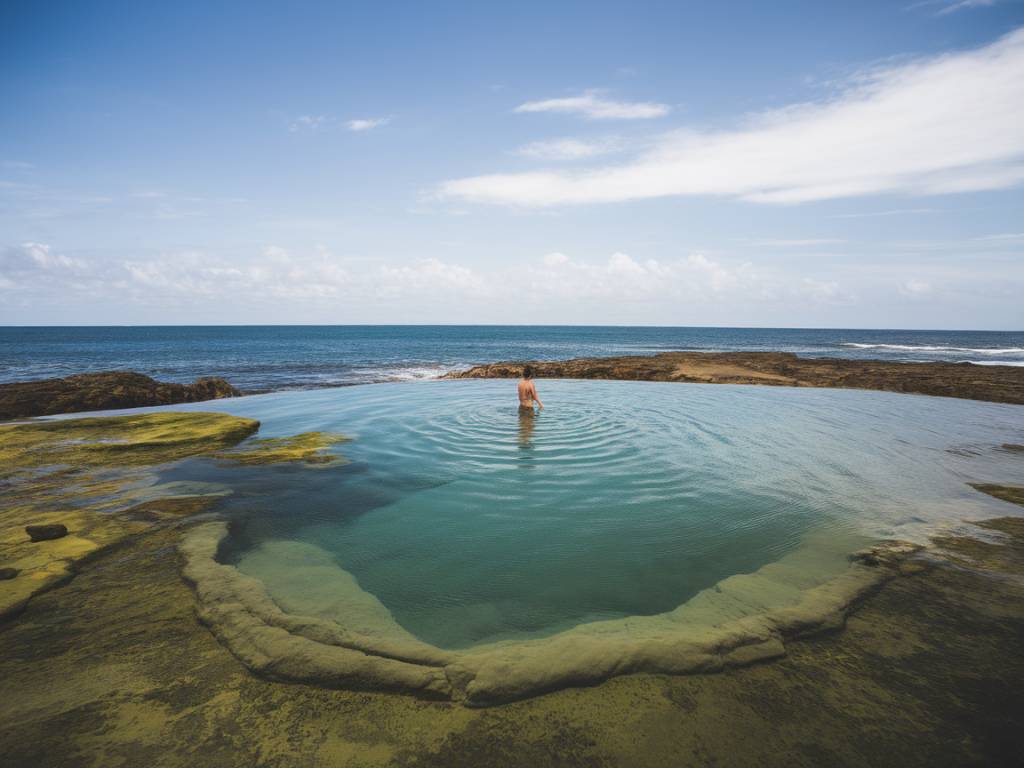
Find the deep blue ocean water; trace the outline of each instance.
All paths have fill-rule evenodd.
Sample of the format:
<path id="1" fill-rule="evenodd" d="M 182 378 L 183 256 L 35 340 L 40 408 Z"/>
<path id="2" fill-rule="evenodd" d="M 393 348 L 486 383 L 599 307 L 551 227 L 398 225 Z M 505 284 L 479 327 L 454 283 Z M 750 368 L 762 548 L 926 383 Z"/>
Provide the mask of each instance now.
<path id="1" fill-rule="evenodd" d="M 162 380 L 187 382 L 204 375 L 221 375 L 245 391 L 313 388 L 380 381 L 428 378 L 477 363 L 527 359 L 549 359 L 622 354 L 649 354 L 672 350 L 727 351 L 789 351 L 807 357 L 823 356 L 904 361 L 947 361 L 1024 366 L 1024 332 L 640 327 L 546 326 L 151 326 L 143 327 L 0 327 L 0 383 L 107 370 L 135 370 Z"/>

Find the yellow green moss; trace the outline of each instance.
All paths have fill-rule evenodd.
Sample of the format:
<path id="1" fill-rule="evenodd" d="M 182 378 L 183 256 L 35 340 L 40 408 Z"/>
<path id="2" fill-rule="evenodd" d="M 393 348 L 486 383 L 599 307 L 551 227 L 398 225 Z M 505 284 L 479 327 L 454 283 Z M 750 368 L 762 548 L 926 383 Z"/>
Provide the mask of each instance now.
<path id="1" fill-rule="evenodd" d="M 259 421 L 218 413 L 180 413 L 170 412 L 123 416 L 25 422 L 0 427 L 0 466 L 4 474 L 11 469 L 42 467 L 50 465 L 92 466 L 97 465 L 154 465 L 230 447 L 259 430 Z"/>
<path id="2" fill-rule="evenodd" d="M 293 462 L 300 462 L 308 464 L 334 464 L 345 461 L 341 456 L 327 452 L 328 447 L 346 441 L 350 438 L 340 434 L 325 432 L 307 432 L 288 437 L 262 439 L 251 441 L 240 448 L 215 454 L 216 458 L 233 461 L 245 465 L 262 465 Z"/>
<path id="3" fill-rule="evenodd" d="M 131 488 L 153 482 L 153 466 L 223 449 L 235 445 L 259 429 L 258 421 L 217 413 L 154 413 L 125 416 L 25 422 L 0 426 L 0 566 L 19 569 L 17 577 L 0 582 L 0 617 L 19 612 L 32 595 L 70 579 L 76 563 L 159 522 L 202 511 L 218 500 L 216 495 L 186 496 L 170 493 L 162 487 Z M 31 542 L 25 531 L 25 525 L 59 523 L 67 526 L 68 536 L 51 541 Z M 139 498 L 146 494 L 174 496 L 170 498 Z"/>

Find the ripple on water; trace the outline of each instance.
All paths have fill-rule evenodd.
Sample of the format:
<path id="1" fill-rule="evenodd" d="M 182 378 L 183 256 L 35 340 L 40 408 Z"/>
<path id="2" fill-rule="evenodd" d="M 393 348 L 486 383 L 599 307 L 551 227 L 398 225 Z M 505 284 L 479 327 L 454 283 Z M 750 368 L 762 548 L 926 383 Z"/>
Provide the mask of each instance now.
<path id="1" fill-rule="evenodd" d="M 287 483 L 304 483 L 303 473 L 282 474 L 277 490 L 263 489 L 258 515 L 274 517 L 273 535 L 316 545 L 385 605 L 404 628 L 432 644 L 456 648 L 499 639 L 545 635 L 591 619 L 666 612 L 733 574 L 750 573 L 814 540 L 860 542 L 864 537 L 891 536 L 920 540 L 944 520 L 1007 514 L 998 503 L 964 486 L 966 480 L 986 481 L 1019 457 L 987 450 L 982 457 L 956 448 L 1024 442 L 1024 409 L 985 403 L 853 391 L 614 382 L 540 382 L 547 409 L 532 417 L 518 414 L 511 382 L 463 381 L 380 386 L 274 396 L 229 404 L 261 419 L 270 434 L 322 429 L 356 436 L 341 449 L 354 463 L 336 473 L 320 474 L 297 494 Z M 283 603 L 296 585 L 252 567 Z M 231 503 L 240 509 L 247 501 L 243 492 Z"/>

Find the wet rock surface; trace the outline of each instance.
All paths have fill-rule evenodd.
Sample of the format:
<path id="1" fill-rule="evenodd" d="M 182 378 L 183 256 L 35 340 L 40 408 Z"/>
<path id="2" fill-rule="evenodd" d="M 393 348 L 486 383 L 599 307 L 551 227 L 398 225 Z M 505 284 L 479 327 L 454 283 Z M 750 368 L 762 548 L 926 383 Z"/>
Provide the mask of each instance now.
<path id="1" fill-rule="evenodd" d="M 0 385 L 0 421 L 36 416 L 99 410 L 106 410 L 196 402 L 238 396 L 243 394 L 221 377 L 203 377 L 190 384 L 160 382 L 142 374 L 128 371 L 114 371 Z"/>
<path id="2" fill-rule="evenodd" d="M 849 618 L 843 631 L 792 642 L 784 659 L 709 675 L 618 677 L 595 687 L 569 689 L 485 710 L 400 695 L 282 684 L 253 675 L 195 619 L 191 589 L 182 581 L 175 546 L 181 531 L 167 528 L 150 532 L 96 561 L 65 587 L 39 595 L 17 621 L 0 630 L 0 764 L 7 766 L 302 766 L 588 766 L 996 766 L 1017 766 L 1024 742 L 1017 715 L 1024 707 L 1024 586 L 1020 580 L 932 560 L 920 574 L 893 580 Z M 1020 532 L 998 523 L 1015 542 Z"/>
<path id="3" fill-rule="evenodd" d="M 980 366 L 967 363 L 901 363 L 833 358 L 803 358 L 791 353 L 763 352 L 724 353 L 667 352 L 651 356 L 632 356 L 529 362 L 538 378 L 608 379 L 848 388 L 932 395 L 1008 403 L 1024 404 L 1024 368 L 1009 366 Z M 448 374 L 447 378 L 517 378 L 526 362 L 516 361 L 476 366 L 465 371 Z"/>
<path id="4" fill-rule="evenodd" d="M 68 530 L 66 526 L 62 524 L 42 524 L 40 525 L 30 525 L 25 527 L 25 532 L 29 535 L 31 542 L 39 542 L 53 540 L 61 538 L 68 534 Z"/>
<path id="5" fill-rule="evenodd" d="M 34 595 L 69 581 L 81 563 L 152 525 L 206 509 L 220 497 L 216 495 L 199 495 L 155 484 L 154 466 L 233 447 L 257 431 L 258 421 L 215 413 L 177 413 L 171 412 L 24 422 L 0 426 L 0 481 L 5 486 L 0 496 L 0 562 L 21 572 L 21 577 L 0 583 L 0 622 L 18 616 Z"/>

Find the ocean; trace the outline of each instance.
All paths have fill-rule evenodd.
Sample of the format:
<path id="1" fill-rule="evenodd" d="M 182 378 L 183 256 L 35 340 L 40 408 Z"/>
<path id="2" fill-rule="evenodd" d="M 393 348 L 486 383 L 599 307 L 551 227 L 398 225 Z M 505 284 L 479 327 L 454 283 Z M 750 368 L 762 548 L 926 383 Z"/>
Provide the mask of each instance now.
<path id="1" fill-rule="evenodd" d="M 140 327 L 0 327 L 0 383 L 110 370 L 134 370 L 164 381 L 189 382 L 200 376 L 221 375 L 246 392 L 306 389 L 387 381 L 429 379 L 472 364 L 524 359 L 561 359 L 574 357 L 653 353 L 675 350 L 714 351 L 789 351 L 805 357 L 833 357 L 898 361 L 937 361 L 1024 366 L 1024 332 L 895 330 L 554 326 L 148 326 Z"/>

